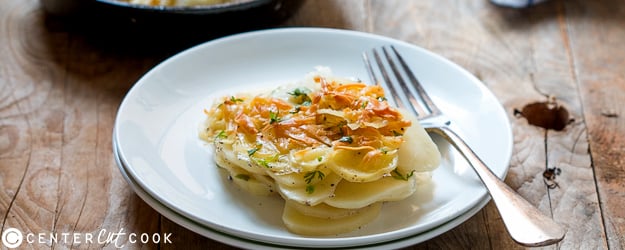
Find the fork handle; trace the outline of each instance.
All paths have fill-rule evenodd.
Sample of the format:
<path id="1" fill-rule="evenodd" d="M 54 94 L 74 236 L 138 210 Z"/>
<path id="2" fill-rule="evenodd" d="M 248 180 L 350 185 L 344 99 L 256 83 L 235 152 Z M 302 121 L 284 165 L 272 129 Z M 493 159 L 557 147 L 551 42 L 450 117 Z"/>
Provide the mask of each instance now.
<path id="1" fill-rule="evenodd" d="M 473 168 L 488 190 L 500 214 L 506 228 L 513 240 L 522 245 L 527 246 L 544 246 L 556 243 L 563 239 L 565 231 L 560 225 L 554 222 L 552 218 L 546 216 L 535 207 L 513 190 L 493 173 L 460 136 L 448 127 L 444 126 L 436 128 L 429 128 L 428 131 L 433 132 L 442 136 L 448 141 L 460 152 Z"/>

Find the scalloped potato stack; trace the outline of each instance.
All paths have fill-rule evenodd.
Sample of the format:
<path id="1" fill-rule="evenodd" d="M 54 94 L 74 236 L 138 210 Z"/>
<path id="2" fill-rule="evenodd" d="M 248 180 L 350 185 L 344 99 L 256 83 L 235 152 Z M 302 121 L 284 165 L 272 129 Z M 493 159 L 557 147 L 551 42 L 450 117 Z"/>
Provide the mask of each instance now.
<path id="1" fill-rule="evenodd" d="M 271 195 L 277 193 L 286 201 L 282 218 L 287 228 L 294 233 L 305 235 L 334 235 L 353 231 L 375 219 L 381 210 L 382 202 L 403 200 L 414 193 L 417 186 L 417 173 L 428 173 L 439 166 L 440 154 L 436 146 L 415 118 L 389 105 L 380 86 L 373 86 L 332 76 L 328 68 L 320 68 L 315 72 L 308 74 L 303 81 L 257 95 L 242 94 L 223 97 L 205 112 L 207 119 L 201 127 L 199 137 L 214 146 L 216 164 L 228 172 L 235 184 L 242 189 L 257 195 Z"/>

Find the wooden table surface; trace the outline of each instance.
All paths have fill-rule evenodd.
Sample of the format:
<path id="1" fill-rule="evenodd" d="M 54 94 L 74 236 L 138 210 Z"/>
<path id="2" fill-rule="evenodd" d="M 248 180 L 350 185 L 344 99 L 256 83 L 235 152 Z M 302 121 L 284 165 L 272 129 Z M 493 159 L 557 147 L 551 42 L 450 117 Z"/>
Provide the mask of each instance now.
<path id="1" fill-rule="evenodd" d="M 309 0 L 281 26 L 306 26 L 329 27 L 363 31 L 387 36 L 418 45 L 448 58 L 474 74 L 490 88 L 504 106 L 512 126 L 514 137 L 514 149 L 506 182 L 528 200 L 567 228 L 568 232 L 561 243 L 545 248 L 584 249 L 625 249 L 625 59 L 625 3 L 621 0 L 553 0 L 533 8 L 518 10 L 497 7 L 483 0 Z M 2 231 L 14 227 L 25 233 L 89 233 L 103 230 L 148 233 L 172 233 L 171 244 L 125 244 L 125 248 L 227 249 L 231 247 L 193 233 L 161 216 L 134 194 L 120 174 L 112 156 L 111 135 L 117 108 L 126 92 L 141 75 L 174 52 L 163 43 L 164 52 L 137 53 L 93 41 L 47 17 L 37 0 L 1 0 L 0 5 L 0 218 Z M 419 249 L 512 249 L 519 248 L 507 234 L 492 201 L 481 211 L 461 225 L 435 238 L 408 248 Z M 112 244 L 69 242 L 22 244 L 28 248 L 115 248 Z M 557 174 L 553 180 L 544 177 L 551 170 Z M 541 118 L 549 129 L 538 126 Z"/>

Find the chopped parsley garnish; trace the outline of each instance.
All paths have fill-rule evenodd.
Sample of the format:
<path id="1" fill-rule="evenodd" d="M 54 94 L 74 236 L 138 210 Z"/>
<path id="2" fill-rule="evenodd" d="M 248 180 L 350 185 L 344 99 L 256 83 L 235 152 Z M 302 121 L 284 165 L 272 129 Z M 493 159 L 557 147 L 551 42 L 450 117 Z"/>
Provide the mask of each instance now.
<path id="1" fill-rule="evenodd" d="M 398 180 L 402 180 L 406 181 L 411 177 L 414 175 L 414 170 L 409 173 L 405 175 L 401 173 L 398 169 L 396 169 L 391 172 L 392 177 Z"/>
<path id="2" fill-rule="evenodd" d="M 321 162 L 323 159 L 322 155 L 321 157 L 320 155 L 317 159 L 318 162 Z"/>
<path id="3" fill-rule="evenodd" d="M 215 139 L 223 139 L 227 138 L 227 134 L 226 134 L 225 130 L 221 130 L 216 136 Z"/>
<path id="4" fill-rule="evenodd" d="M 387 101 L 387 100 L 384 96 L 380 96 L 376 98 L 378 99 L 376 100 L 381 101 Z"/>
<path id="5" fill-rule="evenodd" d="M 304 106 L 310 106 L 311 102 L 311 100 L 308 94 L 311 93 L 311 90 L 306 88 L 301 87 L 303 88 L 297 88 L 292 91 L 293 92 L 288 92 L 289 95 L 293 96 L 293 98 L 295 103 L 300 104 Z"/>
<path id="6" fill-rule="evenodd" d="M 340 138 L 339 141 L 340 142 L 344 142 L 352 144 L 351 143 L 353 142 L 353 138 L 350 136 L 344 136 Z"/>
<path id="7" fill-rule="evenodd" d="M 312 194 L 315 190 L 315 187 L 312 185 L 307 185 L 305 190 L 308 194 Z"/>
<path id="8" fill-rule="evenodd" d="M 274 156 L 266 158 L 255 158 L 255 160 L 257 164 L 267 168 L 271 168 L 272 167 L 268 164 L 271 163 L 276 162 L 279 158 L 279 154 L 275 154 Z"/>
<path id="9" fill-rule="evenodd" d="M 392 132 L 394 136 L 402 136 L 403 134 L 398 132 L 394 130 Z"/>
<path id="10" fill-rule="evenodd" d="M 270 124 L 272 124 L 278 122 L 282 121 L 281 120 L 278 116 L 279 112 L 275 112 L 271 111 L 269 112 Z"/>
<path id="11" fill-rule="evenodd" d="M 240 179 L 241 179 L 245 181 L 248 181 L 250 178 L 250 176 L 246 174 L 238 174 L 234 177 Z"/>
<path id="12" fill-rule="evenodd" d="M 267 168 L 270 168 L 269 163 L 267 160 L 263 159 L 259 159 L 258 158 L 257 163 L 260 165 Z"/>
<path id="13" fill-rule="evenodd" d="M 248 152 L 248 156 L 252 156 L 255 153 L 262 148 L 262 143 L 257 143 L 255 148 L 250 149 L 246 152 Z"/>
<path id="14" fill-rule="evenodd" d="M 311 92 L 311 90 L 307 88 L 301 87 L 302 88 L 297 88 L 292 91 L 287 93 L 295 97 L 305 96 Z"/>
<path id="15" fill-rule="evenodd" d="M 316 177 L 320 180 L 324 180 L 323 179 L 325 176 L 326 175 L 322 172 L 318 170 L 314 170 L 316 171 L 311 171 L 306 173 L 304 176 L 304 178 L 307 184 L 310 184 L 315 177 Z"/>
<path id="16" fill-rule="evenodd" d="M 240 98 L 236 98 L 235 96 L 231 96 L 230 101 L 235 103 L 238 102 L 243 102 L 244 100 Z"/>
<path id="17" fill-rule="evenodd" d="M 258 146 L 257 148 L 253 148 L 247 151 L 248 152 L 248 156 L 251 156 L 260 149 Z"/>

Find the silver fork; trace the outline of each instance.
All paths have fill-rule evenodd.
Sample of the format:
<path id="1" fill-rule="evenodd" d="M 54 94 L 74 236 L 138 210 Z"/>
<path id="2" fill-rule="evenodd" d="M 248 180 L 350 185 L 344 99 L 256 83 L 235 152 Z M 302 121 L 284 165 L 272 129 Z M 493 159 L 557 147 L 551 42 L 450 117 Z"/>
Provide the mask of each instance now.
<path id="1" fill-rule="evenodd" d="M 372 49 L 370 53 L 364 52 L 363 57 L 364 63 L 374 84 L 384 84 L 395 102 L 399 107 L 412 112 L 418 117 L 421 124 L 428 132 L 437 134 L 443 137 L 460 152 L 473 168 L 488 190 L 512 239 L 523 246 L 544 246 L 557 243 L 564 238 L 565 230 L 551 219 L 543 214 L 534 206 L 527 201 L 496 176 L 457 133 L 450 128 L 450 119 L 440 111 L 425 91 L 402 57 L 393 46 L 386 46 L 378 49 Z M 382 81 L 378 81 L 372 64 L 376 65 L 382 77 Z"/>

